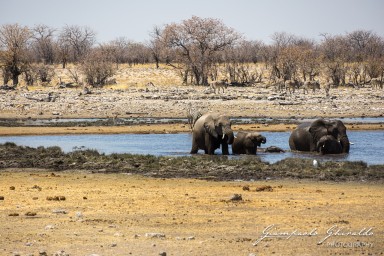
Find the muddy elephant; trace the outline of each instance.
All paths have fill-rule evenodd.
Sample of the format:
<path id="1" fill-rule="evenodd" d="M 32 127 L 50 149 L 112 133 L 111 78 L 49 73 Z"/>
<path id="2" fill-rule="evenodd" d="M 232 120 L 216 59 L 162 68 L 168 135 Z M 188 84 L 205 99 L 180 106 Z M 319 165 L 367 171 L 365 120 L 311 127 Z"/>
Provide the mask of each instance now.
<path id="1" fill-rule="evenodd" d="M 233 143 L 234 138 L 234 134 L 231 128 L 231 123 L 228 117 L 224 115 L 214 114 L 208 113 L 201 116 L 195 123 L 192 132 L 192 145 L 191 154 L 196 154 L 200 148 L 201 149 L 204 150 L 205 154 L 213 155 L 215 150 L 221 147 L 223 155 L 229 155 L 228 145 Z"/>
<path id="2" fill-rule="evenodd" d="M 342 121 L 338 120 L 330 120 L 318 119 L 310 123 L 304 123 L 298 126 L 291 134 L 289 138 L 289 145 L 291 150 L 306 151 L 315 151 L 323 153 L 341 151 L 338 153 L 349 153 L 350 143 L 346 132 L 346 128 Z M 324 147 L 326 146 L 331 148 L 329 149 Z M 340 142 L 338 146 L 336 142 Z M 336 148 L 341 147 L 341 150 Z"/>
<path id="3" fill-rule="evenodd" d="M 342 146 L 340 142 L 331 135 L 327 135 L 322 137 L 321 137 L 317 144 L 317 151 L 321 153 L 322 154 L 338 154 L 342 153 Z"/>
<path id="4" fill-rule="evenodd" d="M 257 147 L 261 145 L 266 143 L 266 138 L 259 133 L 257 132 L 238 132 L 234 139 L 234 141 L 232 145 L 232 153 L 235 154 L 246 154 L 250 155 L 252 154 L 256 154 L 257 150 Z"/>

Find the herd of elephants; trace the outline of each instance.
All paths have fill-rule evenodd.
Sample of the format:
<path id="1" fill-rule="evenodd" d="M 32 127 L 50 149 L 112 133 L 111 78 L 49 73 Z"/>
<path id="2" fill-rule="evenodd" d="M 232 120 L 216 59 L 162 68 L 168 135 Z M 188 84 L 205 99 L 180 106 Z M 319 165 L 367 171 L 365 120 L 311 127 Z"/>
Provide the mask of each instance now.
<path id="1" fill-rule="evenodd" d="M 213 155 L 215 150 L 221 147 L 223 156 L 229 154 L 228 146 L 232 144 L 232 154 L 256 154 L 259 145 L 266 143 L 266 138 L 257 132 L 248 132 L 240 131 L 235 136 L 231 126 L 231 121 L 227 116 L 223 115 L 207 113 L 197 119 L 193 126 L 192 133 L 192 145 L 191 154 L 195 154 L 200 150 L 204 150 L 205 154 Z M 318 119 L 310 123 L 301 123 L 291 134 L 288 142 L 291 150 L 318 152 L 321 154 L 335 154 L 348 153 L 350 148 L 350 143 L 346 132 L 346 128 L 342 121 L 338 120 L 332 120 Z"/>

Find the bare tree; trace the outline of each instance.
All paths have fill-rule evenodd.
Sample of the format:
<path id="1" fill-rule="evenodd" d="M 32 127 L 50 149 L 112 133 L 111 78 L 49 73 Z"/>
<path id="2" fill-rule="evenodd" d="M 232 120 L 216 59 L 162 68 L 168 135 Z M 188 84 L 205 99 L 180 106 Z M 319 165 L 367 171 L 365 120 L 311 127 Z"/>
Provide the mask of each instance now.
<path id="1" fill-rule="evenodd" d="M 62 48 L 65 48 L 71 46 L 70 52 L 72 55 L 71 57 L 74 62 L 78 61 L 87 54 L 95 42 L 96 35 L 94 31 L 87 27 L 74 26 L 70 26 L 66 25 L 62 30 L 59 36 L 59 40 L 61 45 L 66 46 Z"/>
<path id="2" fill-rule="evenodd" d="M 250 84 L 261 81 L 262 77 L 262 71 L 259 71 L 253 64 L 263 61 L 263 55 L 262 53 L 265 46 L 261 41 L 253 41 L 241 40 L 238 44 L 233 47 L 228 47 L 223 53 L 222 55 L 215 59 L 217 63 L 224 62 L 225 64 L 225 71 L 227 76 L 230 80 L 232 84 L 236 84 L 245 85 Z"/>
<path id="3" fill-rule="evenodd" d="M 69 43 L 64 37 L 60 36 L 59 37 L 55 43 L 54 46 L 55 46 L 55 50 L 58 60 L 61 62 L 63 70 L 65 68 L 67 64 L 70 60 L 71 47 Z"/>
<path id="4" fill-rule="evenodd" d="M 210 70 L 210 68 L 217 54 L 225 49 L 234 45 L 242 37 L 231 28 L 225 26 L 222 22 L 216 19 L 208 18 L 205 19 L 194 16 L 191 19 L 185 20 L 178 24 L 175 23 L 166 25 L 163 31 L 162 36 L 164 45 L 175 50 L 177 54 L 177 61 L 184 64 L 183 68 L 186 73 L 192 72 L 194 79 L 194 83 L 199 85 L 204 84 L 208 84 L 208 77 Z M 188 78 L 184 75 L 184 79 Z"/>
<path id="5" fill-rule="evenodd" d="M 82 63 L 80 68 L 82 72 L 85 76 L 86 81 L 85 82 L 93 86 L 101 86 L 106 84 L 107 80 L 115 74 L 116 70 L 113 62 L 109 60 L 104 54 L 104 52 L 99 48 L 95 48 L 89 52 Z"/>
<path id="6" fill-rule="evenodd" d="M 339 35 L 331 36 L 327 34 L 323 34 L 324 39 L 320 46 L 322 57 L 322 61 L 325 67 L 325 71 L 327 75 L 332 81 L 332 83 L 336 86 L 347 83 L 345 81 L 345 77 L 347 70 L 347 66 L 346 64 L 348 60 L 348 43 L 345 37 Z"/>
<path id="7" fill-rule="evenodd" d="M 17 24 L 7 24 L 0 27 L 0 49 L 2 50 L 0 58 L 1 67 L 3 71 L 4 83 L 8 83 L 8 74 L 12 80 L 15 87 L 19 82 L 19 76 L 25 69 L 29 61 L 29 57 L 27 53 L 28 44 L 31 38 L 31 33 L 28 27 L 24 27 Z"/>
<path id="8" fill-rule="evenodd" d="M 298 47 L 294 44 L 299 39 L 294 35 L 283 32 L 277 32 L 272 35 L 273 44 L 268 48 L 268 58 L 266 59 L 269 63 L 268 66 L 270 66 L 271 72 L 270 71 L 271 76 L 270 79 L 273 80 L 278 79 L 289 80 L 295 77 L 298 69 L 297 65 L 298 59 Z"/>
<path id="9" fill-rule="evenodd" d="M 160 63 L 163 56 L 162 56 L 165 49 L 162 38 L 161 37 L 162 33 L 162 29 L 160 27 L 156 26 L 155 26 L 150 34 L 151 38 L 150 42 L 149 42 L 148 46 L 152 54 L 153 60 L 155 61 L 156 67 L 157 68 L 159 68 L 159 63 Z"/>
<path id="10" fill-rule="evenodd" d="M 52 80 L 55 74 L 54 69 L 52 65 L 48 65 L 41 63 L 38 64 L 34 63 L 35 64 L 28 65 L 28 66 L 23 72 L 25 80 L 27 85 L 34 85 L 35 82 L 41 83 L 43 85 L 48 85 Z"/>
<path id="11" fill-rule="evenodd" d="M 32 48 L 36 57 L 35 56 L 36 61 L 43 61 L 44 64 L 53 64 L 54 62 L 54 34 L 55 30 L 45 25 L 39 24 L 41 25 L 36 25 L 32 30 L 33 35 L 32 36 L 33 39 L 32 44 Z"/>
<path id="12" fill-rule="evenodd" d="M 118 68 L 118 64 L 120 64 L 126 62 L 127 62 L 127 53 L 129 41 L 123 37 L 120 37 L 110 42 L 111 47 L 113 48 L 113 53 L 112 53 L 114 61 L 116 62 L 116 68 Z"/>
<path id="13" fill-rule="evenodd" d="M 301 72 L 303 80 L 305 81 L 310 80 L 308 81 L 312 81 L 316 78 L 315 77 L 319 75 L 321 70 L 321 66 L 320 53 L 318 47 L 313 41 L 309 40 L 305 43 L 303 43 L 299 46 L 299 50 L 300 52 L 298 58 L 298 67 Z"/>
<path id="14" fill-rule="evenodd" d="M 127 54 L 127 61 L 129 65 L 134 65 L 147 63 L 150 61 L 151 57 L 150 49 L 142 43 L 139 43 L 131 41 L 132 42 L 128 42 L 126 50 Z"/>

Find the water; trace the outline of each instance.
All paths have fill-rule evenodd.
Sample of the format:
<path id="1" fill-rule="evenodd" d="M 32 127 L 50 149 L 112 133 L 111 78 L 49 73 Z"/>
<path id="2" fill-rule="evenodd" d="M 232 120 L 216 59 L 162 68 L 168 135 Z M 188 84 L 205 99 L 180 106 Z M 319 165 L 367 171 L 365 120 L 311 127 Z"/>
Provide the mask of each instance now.
<path id="1" fill-rule="evenodd" d="M 129 134 L 107 135 L 55 135 L 33 136 L 8 136 L 0 137 L 0 143 L 13 142 L 19 145 L 34 147 L 42 146 L 46 147 L 51 146 L 60 146 L 65 152 L 69 152 L 75 149 L 95 149 L 102 153 L 108 154 L 115 153 L 147 154 L 159 156 L 189 156 L 192 138 L 191 134 L 181 133 L 183 134 Z M 288 138 L 291 132 L 261 132 L 267 139 L 267 143 L 262 145 L 263 148 L 270 146 L 277 146 L 288 151 L 284 153 L 270 153 L 258 152 L 258 156 L 264 161 L 273 163 L 288 157 L 297 157 L 324 160 L 343 161 L 341 160 L 354 161 L 364 161 L 370 165 L 377 164 L 384 164 L 384 159 L 383 155 L 384 151 L 384 131 L 348 131 L 348 137 L 352 143 L 349 154 L 331 155 L 321 156 L 313 153 L 289 152 Z M 220 150 L 216 150 L 216 153 L 220 154 Z M 242 156 L 232 156 L 237 158 Z M 203 154 L 201 150 L 198 153 Z"/>

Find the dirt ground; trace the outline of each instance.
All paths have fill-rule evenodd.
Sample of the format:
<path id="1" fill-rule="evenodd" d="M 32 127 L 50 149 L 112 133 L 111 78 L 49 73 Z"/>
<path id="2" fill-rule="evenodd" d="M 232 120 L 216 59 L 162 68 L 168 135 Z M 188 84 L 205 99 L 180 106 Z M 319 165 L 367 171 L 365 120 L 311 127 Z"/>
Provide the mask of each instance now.
<path id="1" fill-rule="evenodd" d="M 0 170 L 0 255 L 247 255 L 384 255 L 384 223 L 384 188 L 382 184 L 371 181 L 337 182 L 293 179 L 245 181 L 209 181 L 193 179 L 163 179 L 123 174 L 106 174 L 72 170 L 63 172 L 20 168 Z M 188 106 L 206 112 L 221 112 L 233 117 L 282 117 L 294 119 L 324 117 L 384 117 L 383 91 L 370 88 L 332 88 L 327 98 L 323 89 L 315 93 L 305 94 L 301 91 L 292 95 L 277 91 L 263 83 L 252 87 L 229 87 L 224 93 L 216 94 L 207 92 L 206 87 L 178 85 L 179 79 L 168 70 L 149 70 L 143 67 L 141 75 L 130 69 L 121 70 L 117 79 L 119 84 L 102 89 L 93 89 L 90 95 L 81 95 L 82 88 L 62 89 L 51 87 L 37 87 L 12 91 L 0 91 L 0 118 L 80 118 L 161 117 L 186 118 Z M 67 127 L 0 127 L 0 135 L 96 133 L 162 133 L 189 132 L 188 125 L 184 124 Z M 234 130 L 283 131 L 295 129 L 293 124 L 269 124 L 232 125 Z M 350 124 L 347 129 L 383 129 L 382 124 Z M 48 92 L 55 96 L 55 101 L 46 102 Z M 145 83 L 154 81 L 155 87 L 146 88 Z M 241 200 L 232 200 L 235 194 L 241 194 Z M 273 237 L 264 237 L 263 232 Z"/>
<path id="2" fill-rule="evenodd" d="M 86 172 L 54 172 L 32 169 L 7 169 L 0 173 L 0 217 L 0 255 L 161 255 L 229 255 L 382 255 L 384 250 L 383 242 L 384 237 L 383 228 L 384 188 L 381 184 L 348 182 L 344 183 L 288 180 L 213 182 L 189 179 L 159 179 L 123 174 L 94 174 Z M 268 232 L 270 236 L 280 235 L 281 237 L 264 237 Z"/>

